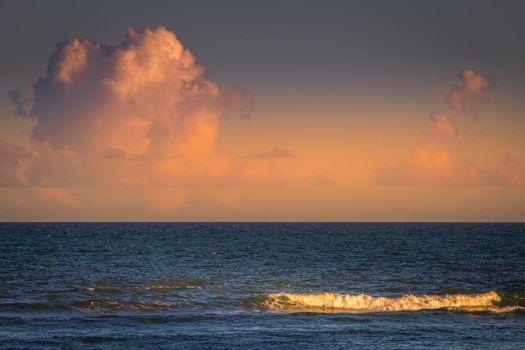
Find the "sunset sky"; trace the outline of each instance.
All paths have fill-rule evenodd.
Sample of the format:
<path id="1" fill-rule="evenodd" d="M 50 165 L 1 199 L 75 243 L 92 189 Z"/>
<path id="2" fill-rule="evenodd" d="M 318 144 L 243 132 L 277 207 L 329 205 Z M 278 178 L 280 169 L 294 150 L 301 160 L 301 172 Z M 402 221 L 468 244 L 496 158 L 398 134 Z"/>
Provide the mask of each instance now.
<path id="1" fill-rule="evenodd" d="M 525 221 L 525 2 L 515 1 L 160 1 L 145 2 L 123 1 L 0 1 L 0 221 Z"/>

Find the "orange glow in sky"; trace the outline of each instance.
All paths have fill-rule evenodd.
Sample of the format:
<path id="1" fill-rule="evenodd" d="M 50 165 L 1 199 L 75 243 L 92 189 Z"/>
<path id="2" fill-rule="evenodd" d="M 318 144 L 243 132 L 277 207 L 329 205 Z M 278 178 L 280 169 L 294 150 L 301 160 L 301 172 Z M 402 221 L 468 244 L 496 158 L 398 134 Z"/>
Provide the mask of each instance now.
<path id="1" fill-rule="evenodd" d="M 512 86 L 482 70 L 460 66 L 428 84 L 434 93 L 423 97 L 414 84 L 413 93 L 385 93 L 386 98 L 351 88 L 309 89 L 292 82 L 254 89 L 238 86 L 224 86 L 210 78 L 206 69 L 174 32 L 164 27 L 128 29 L 126 40 L 119 44 L 107 44 L 87 39 L 72 38 L 58 45 L 49 59 L 47 69 L 34 78 L 32 91 L 11 91 L 9 103 L 1 108 L 0 155 L 0 221 L 52 221 L 71 220 L 92 221 L 493 221 L 523 221 L 525 217 L 525 158 L 523 102 L 513 97 Z"/>

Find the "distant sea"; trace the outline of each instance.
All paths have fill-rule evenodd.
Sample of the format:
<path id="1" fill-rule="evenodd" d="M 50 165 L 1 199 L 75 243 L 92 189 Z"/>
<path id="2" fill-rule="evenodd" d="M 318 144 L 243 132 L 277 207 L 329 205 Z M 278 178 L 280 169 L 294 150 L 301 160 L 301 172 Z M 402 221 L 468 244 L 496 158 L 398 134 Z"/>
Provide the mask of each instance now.
<path id="1" fill-rule="evenodd" d="M 525 224 L 366 223 L 4 223 L 0 225 L 0 349 L 337 349 L 360 348 L 393 349 L 525 349 Z"/>

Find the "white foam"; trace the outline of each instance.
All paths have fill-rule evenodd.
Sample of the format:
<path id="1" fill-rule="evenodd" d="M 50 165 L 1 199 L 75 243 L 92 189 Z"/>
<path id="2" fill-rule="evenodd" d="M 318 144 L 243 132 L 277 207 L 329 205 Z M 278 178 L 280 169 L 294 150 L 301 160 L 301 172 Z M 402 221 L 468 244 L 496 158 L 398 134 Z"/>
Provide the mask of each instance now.
<path id="1" fill-rule="evenodd" d="M 326 293 L 304 294 L 293 294 L 285 293 L 269 294 L 264 304 L 270 309 L 291 312 L 377 312 L 410 311 L 441 309 L 460 310 L 478 312 L 506 312 L 515 311 L 518 307 L 498 307 L 497 303 L 501 302 L 501 298 L 494 290 L 486 293 L 467 295 L 469 294 L 446 295 L 442 296 L 436 295 L 407 295 L 399 297 L 376 297 L 364 294 L 346 294 Z"/>

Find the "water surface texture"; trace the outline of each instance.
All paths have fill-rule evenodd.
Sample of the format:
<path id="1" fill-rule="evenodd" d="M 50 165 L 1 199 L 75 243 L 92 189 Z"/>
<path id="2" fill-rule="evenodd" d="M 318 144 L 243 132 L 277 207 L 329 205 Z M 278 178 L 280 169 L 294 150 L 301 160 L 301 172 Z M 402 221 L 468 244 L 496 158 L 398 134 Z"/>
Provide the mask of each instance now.
<path id="1" fill-rule="evenodd" d="M 518 349 L 525 345 L 525 224 L 295 223 L 67 223 L 47 224 L 0 224 L 0 349 L 288 349 L 401 348 Z"/>

